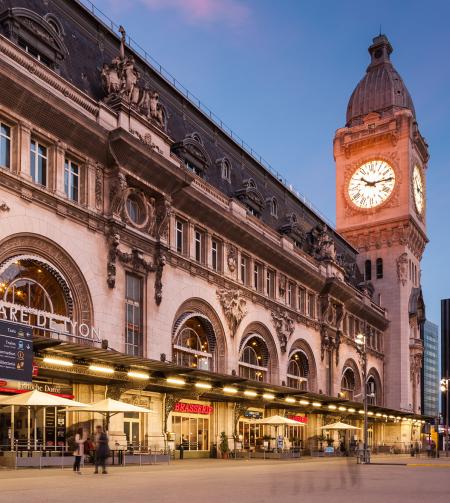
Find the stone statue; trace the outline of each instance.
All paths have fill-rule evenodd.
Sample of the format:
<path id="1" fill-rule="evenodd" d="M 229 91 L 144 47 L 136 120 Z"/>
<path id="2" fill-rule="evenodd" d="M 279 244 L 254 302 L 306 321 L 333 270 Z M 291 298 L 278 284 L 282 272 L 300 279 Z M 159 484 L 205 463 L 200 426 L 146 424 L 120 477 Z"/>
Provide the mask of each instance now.
<path id="1" fill-rule="evenodd" d="M 112 215 L 121 218 L 124 205 L 124 193 L 127 188 L 127 182 L 124 173 L 118 172 L 116 177 L 112 181 L 110 189 L 110 211 Z"/>
<path id="2" fill-rule="evenodd" d="M 233 290 L 231 289 L 219 289 L 217 292 L 217 296 L 221 304 L 230 329 L 231 335 L 234 336 L 241 321 L 247 314 L 246 301 L 242 296 L 240 289 Z"/>
<path id="3" fill-rule="evenodd" d="M 314 253 L 317 259 L 322 260 L 329 260 L 336 261 L 336 250 L 334 241 L 329 235 L 327 231 L 327 227 L 324 225 L 319 225 L 313 232 L 313 237 L 315 242 Z"/>
<path id="4" fill-rule="evenodd" d="M 131 101 L 133 96 L 133 92 L 139 78 L 139 73 L 135 69 L 134 57 L 126 58 L 123 63 L 122 72 L 122 93 L 126 96 L 129 101 Z"/>
<path id="5" fill-rule="evenodd" d="M 400 255 L 397 259 L 397 269 L 398 279 L 401 283 L 404 287 L 408 279 L 408 257 L 406 252 Z"/>
<path id="6" fill-rule="evenodd" d="M 147 229 L 148 233 L 152 236 L 154 236 L 156 224 L 156 202 L 154 197 L 150 197 L 147 201 L 148 215 L 148 224 Z"/>
<path id="7" fill-rule="evenodd" d="M 159 95 L 156 91 L 150 94 L 150 101 L 149 118 L 155 120 L 162 128 L 164 125 L 164 114 L 162 106 L 159 100 Z"/>

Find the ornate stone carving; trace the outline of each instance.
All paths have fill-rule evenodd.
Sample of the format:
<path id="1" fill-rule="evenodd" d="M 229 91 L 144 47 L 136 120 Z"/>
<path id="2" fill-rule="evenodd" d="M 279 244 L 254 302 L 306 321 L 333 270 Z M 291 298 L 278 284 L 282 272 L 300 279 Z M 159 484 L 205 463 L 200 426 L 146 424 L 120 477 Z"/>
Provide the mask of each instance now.
<path id="1" fill-rule="evenodd" d="M 230 243 L 228 243 L 227 248 L 227 262 L 229 271 L 233 273 L 236 269 L 237 265 L 237 250 L 236 246 L 235 246 Z"/>
<path id="2" fill-rule="evenodd" d="M 233 338 L 239 325 L 242 320 L 247 314 L 246 301 L 242 296 L 241 290 L 237 289 L 219 289 L 216 293 L 221 304 Z"/>
<path id="3" fill-rule="evenodd" d="M 140 142 L 151 150 L 155 151 L 161 154 L 162 154 L 162 150 L 152 141 L 152 137 L 150 133 L 141 134 L 140 132 L 131 128 L 130 127 L 129 132 L 138 138 Z"/>
<path id="4" fill-rule="evenodd" d="M 109 237 L 109 246 L 107 268 L 107 283 L 110 288 L 115 288 L 116 272 L 116 261 L 118 258 L 120 262 L 131 265 L 134 271 L 141 273 L 155 272 L 157 269 L 153 263 L 145 260 L 143 252 L 137 248 L 133 248 L 130 253 L 125 252 L 119 249 L 120 241 L 120 234 L 112 230 Z"/>
<path id="5" fill-rule="evenodd" d="M 243 185 L 241 189 L 237 190 L 235 194 L 237 198 L 254 211 L 258 214 L 260 214 L 264 207 L 264 199 L 261 193 L 257 188 L 254 180 L 250 178 L 243 181 Z"/>
<path id="6" fill-rule="evenodd" d="M 408 279 L 408 263 L 407 252 L 403 253 L 398 257 L 396 262 L 397 266 L 397 273 L 399 282 L 403 285 L 404 287 Z"/>
<path id="7" fill-rule="evenodd" d="M 110 64 L 104 64 L 101 71 L 102 82 L 106 96 L 105 101 L 112 106 L 117 102 L 124 101 L 148 119 L 157 124 L 161 129 L 166 129 L 166 113 L 164 108 L 160 101 L 158 92 L 149 89 L 149 85 L 140 83 L 141 76 L 136 68 L 136 64 L 133 56 L 125 56 L 126 31 L 120 26 L 121 42 L 119 56 L 115 57 Z"/>
<path id="8" fill-rule="evenodd" d="M 125 192 L 128 186 L 126 178 L 124 174 L 118 169 L 113 179 L 110 186 L 110 212 L 112 216 L 117 218 L 122 219 L 124 215 L 125 197 Z"/>
<path id="9" fill-rule="evenodd" d="M 312 248 L 313 256 L 319 260 L 329 260 L 336 261 L 336 250 L 334 240 L 330 236 L 327 229 L 327 225 L 319 225 L 311 231 Z"/>
<path id="10" fill-rule="evenodd" d="M 290 317 L 288 313 L 280 308 L 271 312 L 272 320 L 280 343 L 280 347 L 282 352 L 286 352 L 287 344 L 288 341 L 294 331 L 294 319 Z"/>
<path id="11" fill-rule="evenodd" d="M 420 382 L 423 354 L 421 351 L 412 351 L 410 354 L 410 378 L 413 383 L 415 379 L 417 384 L 421 383 Z"/>
<path id="12" fill-rule="evenodd" d="M 95 204 L 97 209 L 99 210 L 102 208 L 103 202 L 103 174 L 101 166 L 97 163 L 95 174 Z"/>
<path id="13" fill-rule="evenodd" d="M 169 226 L 169 221 L 170 215 L 172 210 L 170 201 L 166 198 L 161 198 L 158 202 L 156 208 L 156 237 L 167 242 Z"/>
<path id="14" fill-rule="evenodd" d="M 295 213 L 291 213 L 285 216 L 284 222 L 279 229 L 280 233 L 284 234 L 294 240 L 298 247 L 302 247 L 305 241 L 306 235 L 304 230 L 298 221 L 298 217 Z"/>
<path id="15" fill-rule="evenodd" d="M 160 247 L 159 247 L 157 256 L 155 262 L 156 266 L 155 285 L 155 301 L 157 305 L 160 305 L 162 300 L 162 288 L 163 290 L 162 278 L 163 270 L 167 260 L 165 255 Z"/>
<path id="16" fill-rule="evenodd" d="M 348 283 L 355 277 L 356 263 L 352 258 L 345 254 L 338 254 L 336 257 L 336 261 L 339 266 L 344 270 L 344 278 Z"/>
<path id="17" fill-rule="evenodd" d="M 8 212 L 10 211 L 10 207 L 4 202 L 2 202 L 4 201 L 0 202 L 0 211 L 4 212 Z"/>

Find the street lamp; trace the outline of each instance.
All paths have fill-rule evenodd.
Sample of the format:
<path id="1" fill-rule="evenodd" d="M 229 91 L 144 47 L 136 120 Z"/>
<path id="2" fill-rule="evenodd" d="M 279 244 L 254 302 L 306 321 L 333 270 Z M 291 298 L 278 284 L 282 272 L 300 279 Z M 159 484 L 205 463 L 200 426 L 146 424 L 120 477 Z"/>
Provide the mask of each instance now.
<path id="1" fill-rule="evenodd" d="M 449 451 L 449 442 L 450 438 L 449 431 L 449 415 L 450 413 L 449 398 L 450 378 L 442 378 L 440 382 L 440 388 L 442 393 L 445 393 L 446 397 L 446 417 L 445 421 L 446 431 L 446 444 L 445 448 L 446 452 L 446 456 L 448 457 Z"/>
<path id="2" fill-rule="evenodd" d="M 364 464 L 370 464 L 370 454 L 368 448 L 368 416 L 367 383 L 367 351 L 366 342 L 367 336 L 363 333 L 358 333 L 355 338 L 356 347 L 362 363 L 363 371 L 363 404 L 364 410 L 363 449 L 363 453 L 361 461 Z"/>

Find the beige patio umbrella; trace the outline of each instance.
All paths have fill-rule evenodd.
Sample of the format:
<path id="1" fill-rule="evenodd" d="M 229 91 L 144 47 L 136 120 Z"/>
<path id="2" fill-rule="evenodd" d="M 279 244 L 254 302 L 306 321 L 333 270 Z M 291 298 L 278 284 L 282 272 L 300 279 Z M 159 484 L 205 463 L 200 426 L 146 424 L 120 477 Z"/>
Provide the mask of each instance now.
<path id="1" fill-rule="evenodd" d="M 321 429 L 326 430 L 357 430 L 361 429 L 355 426 L 340 422 L 335 422 L 337 423 L 333 423 L 326 425 L 322 426 Z"/>
<path id="2" fill-rule="evenodd" d="M 111 416 L 120 413 L 132 412 L 143 413 L 153 413 L 153 411 L 149 409 L 109 398 L 107 398 L 102 400 L 88 405 L 79 409 L 83 412 L 94 412 L 99 413 L 105 416 L 106 422 L 106 429 L 109 430 L 109 424 Z M 77 411 L 77 408 L 72 408 L 71 411 Z"/>
<path id="3" fill-rule="evenodd" d="M 4 407 L 8 406 L 15 407 L 26 407 L 34 412 L 34 449 L 37 450 L 37 431 L 36 416 L 38 408 L 53 407 L 73 407 L 82 408 L 86 406 L 84 403 L 79 402 L 36 390 L 31 391 L 0 399 L 0 407 Z M 28 428 L 28 446 L 30 443 L 30 439 L 31 435 L 30 428 Z M 11 439 L 13 443 L 14 436 L 13 431 Z"/>
<path id="4" fill-rule="evenodd" d="M 277 415 L 276 415 L 265 418 L 259 419 L 255 421 L 256 423 L 270 426 L 274 426 L 276 431 L 276 435 L 278 438 L 278 426 L 297 426 L 301 425 L 304 426 L 304 424 L 286 417 Z"/>

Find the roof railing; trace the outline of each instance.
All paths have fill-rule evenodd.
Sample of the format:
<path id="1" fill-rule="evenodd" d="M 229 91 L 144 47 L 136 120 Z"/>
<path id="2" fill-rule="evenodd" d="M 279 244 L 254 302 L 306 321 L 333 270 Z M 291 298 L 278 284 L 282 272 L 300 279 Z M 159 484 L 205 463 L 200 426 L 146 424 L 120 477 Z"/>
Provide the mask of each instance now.
<path id="1" fill-rule="evenodd" d="M 142 57 L 150 67 L 179 92 L 194 106 L 198 109 L 218 127 L 233 141 L 255 160 L 260 164 L 262 168 L 273 176 L 296 198 L 318 216 L 330 227 L 335 229 L 335 224 L 327 217 L 307 198 L 303 194 L 296 190 L 294 186 L 266 160 L 242 139 L 207 106 L 184 86 L 131 37 L 127 35 L 127 46 Z M 74 0 L 86 9 L 102 24 L 117 36 L 119 25 L 109 18 L 106 14 L 96 7 L 91 0 Z"/>

